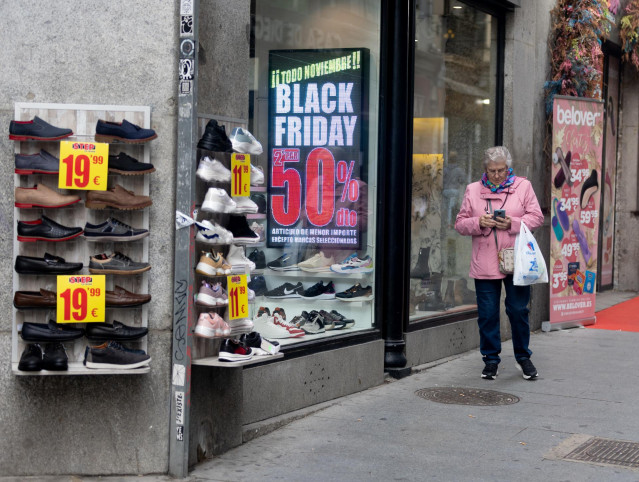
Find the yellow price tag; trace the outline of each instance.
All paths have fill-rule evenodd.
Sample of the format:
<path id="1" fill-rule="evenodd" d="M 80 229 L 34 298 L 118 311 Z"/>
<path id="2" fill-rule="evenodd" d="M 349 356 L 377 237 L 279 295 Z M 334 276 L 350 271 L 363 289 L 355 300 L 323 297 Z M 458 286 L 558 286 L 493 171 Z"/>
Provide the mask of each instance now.
<path id="1" fill-rule="evenodd" d="M 69 276 L 61 275 L 57 277 L 57 323 L 66 323 L 105 322 L 105 275 L 85 275 Z"/>
<path id="2" fill-rule="evenodd" d="M 60 141 L 60 148 L 59 188 L 64 189 L 99 190 L 106 190 L 108 177 L 108 161 L 109 147 L 107 143 L 67 141 Z"/>
<path id="3" fill-rule="evenodd" d="M 232 186 L 232 196 L 237 197 L 248 197 L 250 194 L 250 177 L 251 173 L 250 164 L 250 154 L 241 154 L 233 153 L 231 160 Z"/>
<path id="4" fill-rule="evenodd" d="M 229 309 L 230 319 L 246 318 L 249 316 L 248 311 L 248 292 L 246 275 L 232 275 L 227 277 L 227 286 L 229 301 Z"/>

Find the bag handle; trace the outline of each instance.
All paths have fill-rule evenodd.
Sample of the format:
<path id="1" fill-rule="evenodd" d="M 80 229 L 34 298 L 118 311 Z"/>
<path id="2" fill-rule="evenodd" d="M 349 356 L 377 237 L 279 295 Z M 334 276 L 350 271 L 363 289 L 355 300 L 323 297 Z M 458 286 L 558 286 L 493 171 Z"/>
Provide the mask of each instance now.
<path id="1" fill-rule="evenodd" d="M 499 253 L 499 248 L 496 234 L 496 230 L 493 228 L 491 228 L 492 233 L 493 232 L 496 244 L 496 248 Z M 486 200 L 488 201 L 489 209 L 490 213 L 492 213 L 492 204 L 490 199 Z"/>

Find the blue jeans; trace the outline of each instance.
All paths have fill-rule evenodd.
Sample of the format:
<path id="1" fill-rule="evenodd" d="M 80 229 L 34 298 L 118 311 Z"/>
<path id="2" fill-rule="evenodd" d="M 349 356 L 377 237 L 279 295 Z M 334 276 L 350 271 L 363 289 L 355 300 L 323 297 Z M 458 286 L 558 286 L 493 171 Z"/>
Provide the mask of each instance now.
<path id="1" fill-rule="evenodd" d="M 501 286 L 503 281 L 506 294 L 505 302 L 506 310 L 511 326 L 514 354 L 517 361 L 530 358 L 532 352 L 528 347 L 530 339 L 529 312 L 528 306 L 530 299 L 530 286 L 513 286 L 513 275 L 508 275 L 503 279 L 475 279 L 475 283 L 478 312 L 478 323 L 480 335 L 480 349 L 484 362 L 500 362 L 501 343 L 500 332 L 500 308 Z"/>

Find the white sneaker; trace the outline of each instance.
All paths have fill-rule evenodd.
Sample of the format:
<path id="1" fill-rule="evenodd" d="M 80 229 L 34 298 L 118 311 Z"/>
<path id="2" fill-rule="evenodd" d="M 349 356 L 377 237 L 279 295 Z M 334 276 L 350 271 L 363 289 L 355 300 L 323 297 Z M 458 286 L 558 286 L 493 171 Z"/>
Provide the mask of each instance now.
<path id="1" fill-rule="evenodd" d="M 215 159 L 211 160 L 209 156 L 203 156 L 200 161 L 195 175 L 207 182 L 211 182 L 215 181 L 220 182 L 231 182 L 231 171 L 225 167 L 222 163 Z"/>
<path id="2" fill-rule="evenodd" d="M 196 224 L 198 231 L 196 235 L 196 240 L 209 244 L 231 244 L 233 241 L 233 237 L 232 233 L 216 223 L 212 223 L 208 220 L 202 220 Z"/>
<path id="3" fill-rule="evenodd" d="M 268 315 L 267 313 L 264 313 L 253 320 L 254 326 L 254 330 L 260 333 L 263 338 L 276 339 L 280 339 L 297 337 L 297 335 L 292 335 L 285 327 L 274 324 L 273 317 Z"/>
<path id="4" fill-rule="evenodd" d="M 360 259 L 355 252 L 339 263 L 331 265 L 330 270 L 337 273 L 347 274 L 358 273 L 370 273 L 374 271 L 373 262 L 372 258 L 368 255 Z"/>
<path id="5" fill-rule="evenodd" d="M 217 213 L 230 213 L 235 212 L 236 204 L 229 196 L 227 192 L 223 189 L 210 187 L 207 192 L 201 209 L 205 211 Z"/>
<path id="6" fill-rule="evenodd" d="M 331 265 L 335 263 L 333 256 L 327 257 L 321 251 L 308 259 L 297 264 L 301 270 L 309 272 L 329 272 L 331 269 Z"/>
<path id="7" fill-rule="evenodd" d="M 251 200 L 247 197 L 234 197 L 233 200 L 236 204 L 235 210 L 232 212 L 237 213 L 248 213 L 252 214 L 257 213 L 258 207 L 256 203 Z"/>
<path id="8" fill-rule="evenodd" d="M 251 164 L 251 185 L 257 186 L 263 184 L 265 180 L 264 175 L 264 174 L 261 167 L 258 167 Z"/>
<path id="9" fill-rule="evenodd" d="M 240 127 L 235 127 L 232 131 L 229 137 L 231 141 L 234 150 L 239 153 L 258 155 L 262 154 L 263 150 L 262 146 L 249 131 Z"/>
<path id="10" fill-rule="evenodd" d="M 249 259 L 245 255 L 244 248 L 240 246 L 235 245 L 231 245 L 228 254 L 226 258 L 228 263 L 232 266 L 231 273 L 245 273 L 247 270 L 252 271 L 256 269 L 256 265 Z"/>
<path id="11" fill-rule="evenodd" d="M 265 229 L 263 224 L 258 223 L 254 221 L 249 227 L 253 231 L 259 236 L 259 242 L 264 242 L 265 240 Z"/>
<path id="12" fill-rule="evenodd" d="M 230 336 L 238 335 L 244 333 L 250 333 L 254 328 L 254 324 L 252 320 L 246 319 L 238 319 L 236 320 L 231 320 L 226 323 L 229 325 L 231 331 Z"/>

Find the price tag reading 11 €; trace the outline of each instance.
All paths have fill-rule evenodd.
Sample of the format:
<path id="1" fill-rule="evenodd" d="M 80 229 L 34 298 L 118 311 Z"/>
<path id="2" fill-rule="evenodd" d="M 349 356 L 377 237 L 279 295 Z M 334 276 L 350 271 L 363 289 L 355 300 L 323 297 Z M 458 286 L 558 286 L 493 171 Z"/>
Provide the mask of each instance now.
<path id="1" fill-rule="evenodd" d="M 246 275 L 232 275 L 227 277 L 227 285 L 229 301 L 229 309 L 230 319 L 248 318 L 248 299 L 247 280 Z"/>
<path id="2" fill-rule="evenodd" d="M 109 145 L 105 143 L 67 141 L 60 141 L 59 189 L 103 190 L 107 190 L 108 162 Z"/>
<path id="3" fill-rule="evenodd" d="M 57 277 L 57 323 L 72 323 L 105 322 L 105 275 L 85 275 L 69 276 L 61 275 Z"/>
<path id="4" fill-rule="evenodd" d="M 248 197 L 250 194 L 250 176 L 251 172 L 250 165 L 250 154 L 239 154 L 233 153 L 231 160 L 232 186 L 232 196 L 237 197 Z"/>

